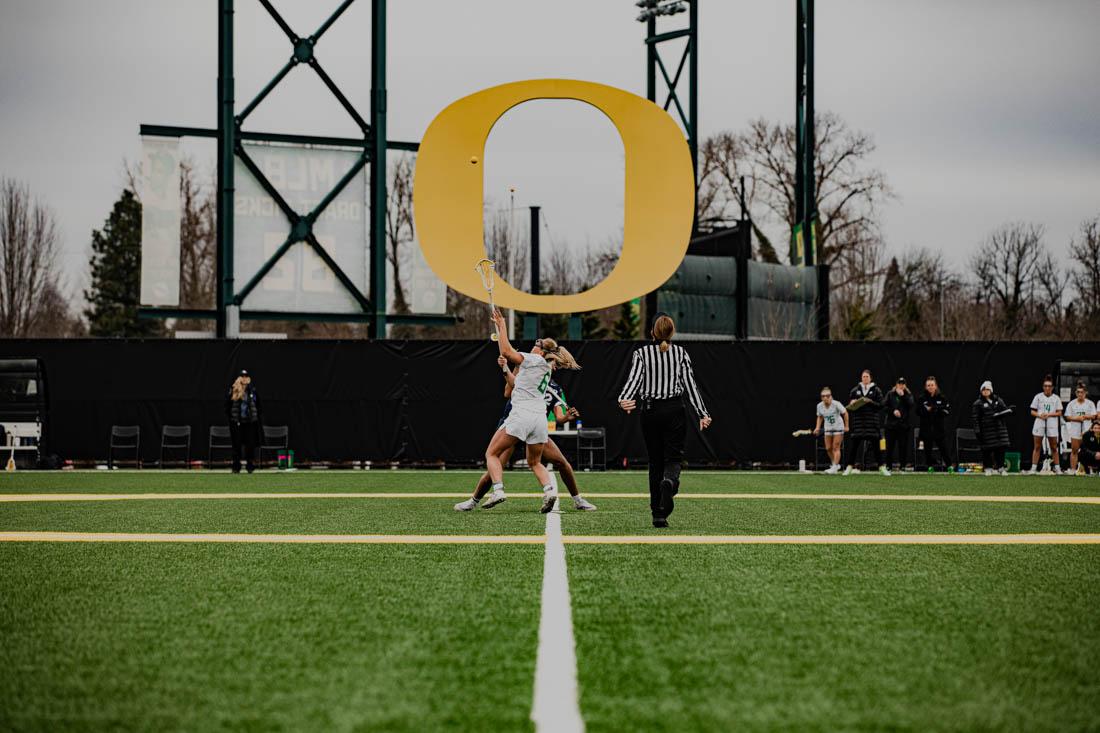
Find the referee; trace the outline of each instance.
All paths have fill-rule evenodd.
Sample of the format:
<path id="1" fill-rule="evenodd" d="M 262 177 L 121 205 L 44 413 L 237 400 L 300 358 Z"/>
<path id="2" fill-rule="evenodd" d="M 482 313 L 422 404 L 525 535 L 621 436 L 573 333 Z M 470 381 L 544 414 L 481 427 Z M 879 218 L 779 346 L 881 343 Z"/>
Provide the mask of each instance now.
<path id="1" fill-rule="evenodd" d="M 676 330 L 671 316 L 658 312 L 651 334 L 656 343 L 646 345 L 634 352 L 629 376 L 619 398 L 620 407 L 629 414 L 637 407 L 642 411 L 642 431 L 649 459 L 649 474 L 650 504 L 654 527 L 668 527 L 667 518 L 673 510 L 673 499 L 679 488 L 686 432 L 683 396 L 685 392 L 698 417 L 700 430 L 705 430 L 712 422 L 696 385 L 689 356 L 683 348 L 669 344 Z"/>

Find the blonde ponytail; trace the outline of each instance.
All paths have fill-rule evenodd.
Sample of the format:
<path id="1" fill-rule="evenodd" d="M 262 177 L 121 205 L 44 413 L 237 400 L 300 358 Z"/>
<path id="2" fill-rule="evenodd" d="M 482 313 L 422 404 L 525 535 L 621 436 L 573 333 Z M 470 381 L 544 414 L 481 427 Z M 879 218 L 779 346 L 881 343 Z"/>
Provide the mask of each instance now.
<path id="1" fill-rule="evenodd" d="M 555 340 L 550 338 L 545 338 L 541 340 L 543 355 L 546 360 L 551 364 L 552 368 L 557 368 L 573 370 L 580 370 L 581 366 L 576 361 L 569 351 L 564 346 L 559 346 Z"/>

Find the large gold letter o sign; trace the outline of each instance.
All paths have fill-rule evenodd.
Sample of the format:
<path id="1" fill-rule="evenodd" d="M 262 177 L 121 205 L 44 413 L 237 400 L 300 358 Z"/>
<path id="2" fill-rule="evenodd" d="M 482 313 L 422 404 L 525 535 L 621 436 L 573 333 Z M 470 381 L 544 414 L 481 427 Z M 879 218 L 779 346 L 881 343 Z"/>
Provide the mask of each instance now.
<path id="1" fill-rule="evenodd" d="M 495 304 L 528 312 L 551 313 L 583 312 L 616 305 L 652 291 L 664 284 L 683 260 L 690 239 L 694 204 L 694 174 L 684 135 L 668 114 L 647 100 L 614 87 L 577 80 L 546 79 L 515 82 L 483 90 L 453 102 L 432 121 L 421 142 L 415 168 L 414 197 L 415 220 L 424 256 L 436 275 L 455 290 L 482 301 L 488 300 L 474 265 L 485 256 L 483 229 L 483 164 L 485 142 L 493 125 L 509 108 L 534 99 L 568 99 L 586 102 L 603 112 L 617 128 L 625 150 L 624 239 L 620 260 L 606 279 L 583 293 L 564 295 L 534 295 L 520 291 L 498 277 L 494 292 Z"/>

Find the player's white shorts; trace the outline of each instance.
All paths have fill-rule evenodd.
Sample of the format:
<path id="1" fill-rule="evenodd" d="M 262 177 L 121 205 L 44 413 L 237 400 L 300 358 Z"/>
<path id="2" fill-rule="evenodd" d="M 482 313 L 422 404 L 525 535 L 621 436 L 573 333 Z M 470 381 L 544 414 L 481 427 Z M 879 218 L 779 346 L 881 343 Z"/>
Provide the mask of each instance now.
<path id="1" fill-rule="evenodd" d="M 1065 433 L 1067 439 L 1081 439 L 1084 433 L 1088 432 L 1091 428 L 1091 422 L 1087 422 L 1083 423 L 1074 421 L 1074 422 L 1067 421 L 1065 425 Z"/>
<path id="2" fill-rule="evenodd" d="M 529 444 L 545 444 L 548 440 L 548 428 L 547 421 L 544 415 L 533 415 L 518 413 L 513 409 L 504 423 L 503 428 L 507 434 Z"/>
<path id="3" fill-rule="evenodd" d="M 1050 437 L 1059 438 L 1059 422 L 1058 418 L 1049 418 L 1045 420 L 1036 418 L 1033 425 L 1032 435 L 1036 437 Z"/>
<path id="4" fill-rule="evenodd" d="M 843 436 L 844 434 L 843 428 L 839 430 L 825 430 L 823 435 L 830 436 Z"/>

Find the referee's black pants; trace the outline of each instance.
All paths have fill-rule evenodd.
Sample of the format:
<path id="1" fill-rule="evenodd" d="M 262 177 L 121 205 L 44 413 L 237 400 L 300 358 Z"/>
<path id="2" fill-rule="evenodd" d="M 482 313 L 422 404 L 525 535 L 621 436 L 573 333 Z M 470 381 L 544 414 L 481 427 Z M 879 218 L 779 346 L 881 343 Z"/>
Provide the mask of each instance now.
<path id="1" fill-rule="evenodd" d="M 639 401 L 642 409 L 641 420 L 642 431 L 649 459 L 649 483 L 651 511 L 654 517 L 666 517 L 671 511 L 671 507 L 667 512 L 662 508 L 660 486 L 662 479 L 667 478 L 673 483 L 673 493 L 678 492 L 686 435 L 685 405 L 680 397 L 663 400 Z"/>

